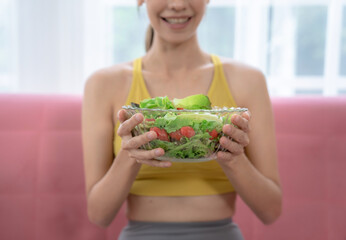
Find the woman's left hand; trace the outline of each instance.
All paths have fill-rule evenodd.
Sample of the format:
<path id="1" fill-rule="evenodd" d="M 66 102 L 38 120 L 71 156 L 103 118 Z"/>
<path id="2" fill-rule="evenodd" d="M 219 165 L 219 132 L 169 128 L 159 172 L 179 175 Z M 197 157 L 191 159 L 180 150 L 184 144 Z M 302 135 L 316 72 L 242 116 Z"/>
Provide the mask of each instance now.
<path id="1" fill-rule="evenodd" d="M 245 148 L 250 142 L 248 134 L 250 130 L 249 124 L 250 118 L 250 112 L 246 111 L 240 115 L 234 115 L 231 117 L 231 121 L 235 126 L 229 124 L 223 125 L 223 132 L 226 136 L 220 137 L 220 145 L 228 151 L 224 152 L 218 152 L 217 157 L 219 162 L 226 163 L 232 160 L 236 157 L 245 153 Z"/>

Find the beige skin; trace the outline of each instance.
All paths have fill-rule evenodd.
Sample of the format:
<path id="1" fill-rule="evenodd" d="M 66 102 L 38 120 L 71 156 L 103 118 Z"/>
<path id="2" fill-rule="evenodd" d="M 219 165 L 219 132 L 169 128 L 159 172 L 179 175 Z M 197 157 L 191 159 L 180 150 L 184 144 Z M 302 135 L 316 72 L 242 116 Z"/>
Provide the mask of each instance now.
<path id="1" fill-rule="evenodd" d="M 264 76 L 260 71 L 227 58 L 221 58 L 228 84 L 238 106 L 250 108 L 251 113 L 245 113 L 240 117 L 233 117 L 232 121 L 239 129 L 226 124 L 222 130 L 235 141 L 222 137 L 221 144 L 230 152 L 217 154 L 217 160 L 237 193 L 231 193 L 207 196 L 161 197 L 140 196 L 129 194 L 130 188 L 142 164 L 160 167 L 170 167 L 171 162 L 157 161 L 152 158 L 165 154 L 163 149 L 149 150 L 139 150 L 138 147 L 157 137 L 153 131 L 133 138 L 130 131 L 144 119 L 140 113 L 127 120 L 124 110 L 120 110 L 127 97 L 132 80 L 133 62 L 126 63 L 99 70 L 88 79 L 85 88 L 83 103 L 82 120 L 83 145 L 88 214 L 91 221 L 98 225 L 106 227 L 112 222 L 123 203 L 127 201 L 127 215 L 130 220 L 175 222 L 216 220 L 232 217 L 235 211 L 236 194 L 238 194 L 264 224 L 271 224 L 281 215 L 282 196 L 277 165 L 277 158 L 273 114 Z M 196 33 L 197 27 L 204 14 L 208 1 L 204 0 L 139 0 L 138 5 L 146 3 L 151 23 L 155 30 L 154 44 L 143 58 L 143 75 L 151 97 L 164 96 L 180 98 L 201 93 L 207 94 L 213 75 L 213 65 L 209 56 L 199 48 Z M 183 15 L 193 16 L 188 28 L 181 31 L 175 31 L 169 28 L 160 17 L 179 16 Z M 114 159 L 113 152 L 114 127 L 118 119 L 121 123 L 118 133 L 122 138 L 122 148 Z"/>

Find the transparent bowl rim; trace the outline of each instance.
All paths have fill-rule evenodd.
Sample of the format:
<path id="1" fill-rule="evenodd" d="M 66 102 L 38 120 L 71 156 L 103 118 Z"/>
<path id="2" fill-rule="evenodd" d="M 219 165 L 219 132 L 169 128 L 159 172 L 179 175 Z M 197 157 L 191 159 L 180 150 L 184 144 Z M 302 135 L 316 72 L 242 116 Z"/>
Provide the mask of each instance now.
<path id="1" fill-rule="evenodd" d="M 193 109 L 195 110 L 185 109 L 181 110 L 175 109 L 159 109 L 141 108 L 129 106 L 122 106 L 123 109 L 130 110 L 136 110 L 154 112 L 187 112 L 198 113 L 202 112 L 209 113 L 226 113 L 241 112 L 245 112 L 249 110 L 247 108 L 233 107 L 229 108 L 225 107 L 221 108 L 217 107 L 213 107 L 213 109 Z"/>

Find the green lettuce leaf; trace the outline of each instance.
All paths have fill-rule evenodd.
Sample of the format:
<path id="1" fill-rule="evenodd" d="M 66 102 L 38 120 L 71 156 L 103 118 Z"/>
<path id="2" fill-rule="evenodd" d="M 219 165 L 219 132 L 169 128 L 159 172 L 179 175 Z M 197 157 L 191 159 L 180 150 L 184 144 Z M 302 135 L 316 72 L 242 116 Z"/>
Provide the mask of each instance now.
<path id="1" fill-rule="evenodd" d="M 167 96 L 163 97 L 157 97 L 149 99 L 146 99 L 140 102 L 140 108 L 158 109 L 175 109 L 172 102 L 171 102 Z"/>
<path id="2" fill-rule="evenodd" d="M 167 113 L 164 117 L 156 118 L 154 125 L 155 126 L 160 128 L 164 128 L 168 133 L 174 132 L 180 129 L 185 126 L 189 126 L 193 128 L 197 132 L 202 132 L 211 131 L 215 129 L 216 131 L 221 132 L 223 124 L 222 125 L 222 120 L 214 116 L 210 116 L 209 114 L 189 114 L 191 113 L 186 114 L 176 115 L 173 113 Z"/>
<path id="3" fill-rule="evenodd" d="M 151 141 L 152 147 L 155 148 L 163 148 L 165 151 L 167 156 L 175 158 L 188 158 L 195 159 L 203 157 L 211 153 L 215 150 L 215 141 L 209 140 L 210 136 L 208 133 L 200 133 L 202 134 L 197 134 L 191 138 L 182 137 L 184 138 L 180 141 L 184 143 L 179 145 L 177 142 L 171 142 L 156 140 Z"/>

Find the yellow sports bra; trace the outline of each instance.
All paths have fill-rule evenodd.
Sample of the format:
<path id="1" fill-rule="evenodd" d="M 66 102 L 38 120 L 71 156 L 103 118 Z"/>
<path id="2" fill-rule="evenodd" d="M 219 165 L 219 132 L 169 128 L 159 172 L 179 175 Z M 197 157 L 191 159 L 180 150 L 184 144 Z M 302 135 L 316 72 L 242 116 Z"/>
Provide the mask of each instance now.
<path id="1" fill-rule="evenodd" d="M 173 162 L 172 166 L 168 168 L 158 168 L 143 164 L 131 188 L 130 193 L 137 195 L 152 196 L 188 196 L 209 195 L 220 194 L 234 191 L 234 189 L 225 175 L 222 169 L 216 161 L 212 161 L 196 163 L 183 163 Z M 236 107 L 236 104 L 230 92 L 229 87 L 224 74 L 222 64 L 220 60 L 216 55 L 211 55 L 214 66 L 214 76 L 208 92 L 208 96 L 213 106 L 217 106 Z M 142 62 L 140 57 L 134 61 L 133 79 L 129 94 L 125 104 L 129 106 L 132 101 L 138 103 L 144 99 L 151 98 L 143 78 L 142 71 Z M 118 121 L 115 128 L 114 151 L 115 155 L 120 151 L 121 145 L 121 138 L 116 134 L 120 123 Z"/>

